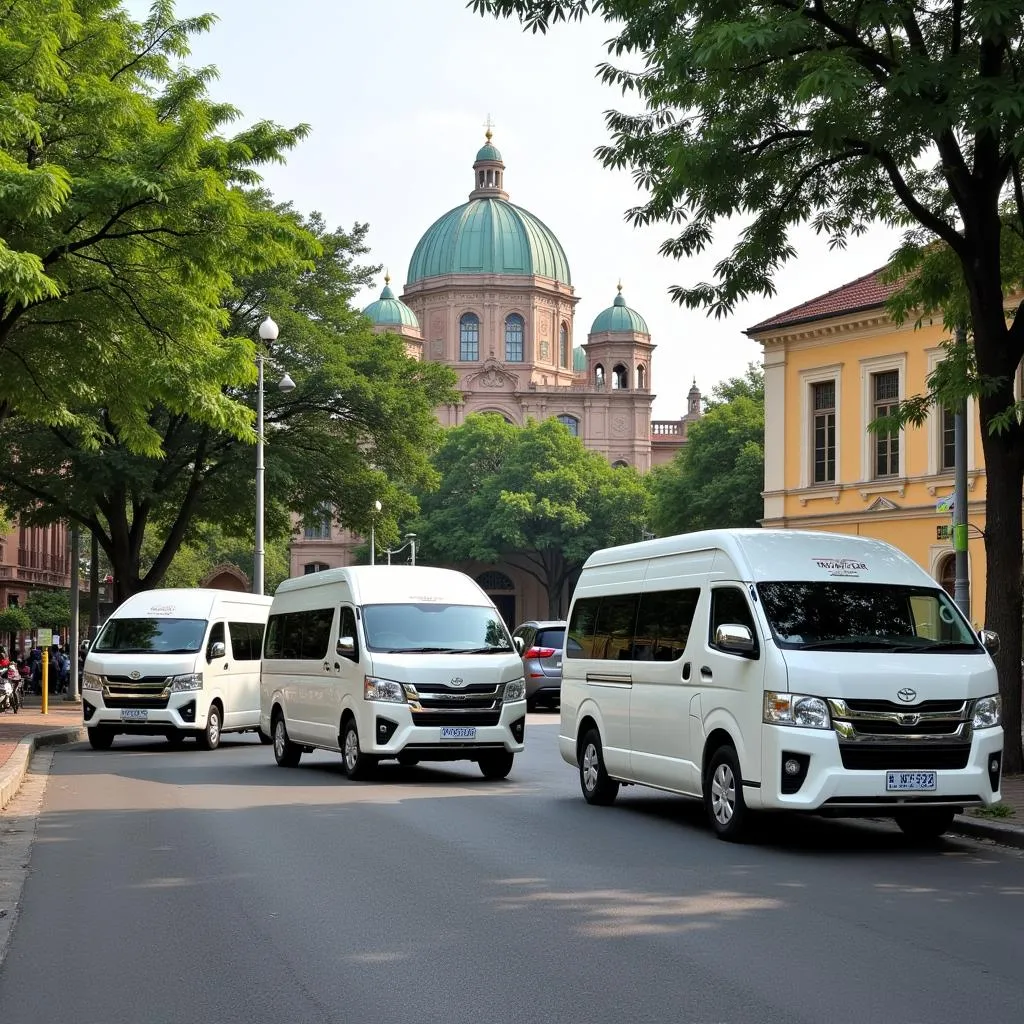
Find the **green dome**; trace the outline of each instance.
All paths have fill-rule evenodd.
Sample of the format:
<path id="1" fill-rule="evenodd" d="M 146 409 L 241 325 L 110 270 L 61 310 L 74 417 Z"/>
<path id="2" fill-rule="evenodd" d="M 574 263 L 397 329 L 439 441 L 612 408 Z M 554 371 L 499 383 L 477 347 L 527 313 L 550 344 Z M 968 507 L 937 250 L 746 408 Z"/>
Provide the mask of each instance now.
<path id="1" fill-rule="evenodd" d="M 478 197 L 446 213 L 429 228 L 417 245 L 412 256 L 407 277 L 408 285 L 429 278 L 454 274 L 501 274 L 544 277 L 570 286 L 571 277 L 565 252 L 552 231 L 535 216 L 503 199 Z"/>
<path id="2" fill-rule="evenodd" d="M 495 146 L 488 142 L 478 152 L 475 158 L 477 162 L 482 161 L 502 162 L 502 158 L 500 153 Z"/>
<path id="3" fill-rule="evenodd" d="M 627 306 L 619 284 L 619 291 L 614 300 L 613 305 L 600 313 L 594 321 L 590 333 L 595 334 L 606 332 L 617 332 L 636 333 L 649 335 L 649 328 L 642 316 Z"/>
<path id="4" fill-rule="evenodd" d="M 573 349 L 573 370 L 576 372 L 585 372 L 587 368 L 587 357 L 585 348 L 582 346 L 578 346 Z"/>
<path id="5" fill-rule="evenodd" d="M 417 318 L 412 309 L 395 296 L 389 284 L 390 278 L 386 277 L 385 286 L 379 299 L 373 302 L 364 309 L 363 313 L 377 326 L 404 326 L 419 330 L 420 326 Z"/>

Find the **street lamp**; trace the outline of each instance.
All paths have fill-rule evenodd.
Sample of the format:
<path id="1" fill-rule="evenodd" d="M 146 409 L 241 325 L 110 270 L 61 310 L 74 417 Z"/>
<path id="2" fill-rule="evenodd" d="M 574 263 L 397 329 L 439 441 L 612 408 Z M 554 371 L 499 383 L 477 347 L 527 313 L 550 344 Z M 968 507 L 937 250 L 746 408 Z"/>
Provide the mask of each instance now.
<path id="1" fill-rule="evenodd" d="M 371 539 L 370 562 L 371 566 L 375 564 L 375 516 L 382 511 L 382 504 L 379 499 L 374 501 L 374 514 L 371 518 Z"/>
<path id="2" fill-rule="evenodd" d="M 279 332 L 277 324 L 268 316 L 259 326 L 260 347 L 258 355 L 257 428 L 255 543 L 253 581 L 252 591 L 258 594 L 264 594 L 264 507 L 265 503 L 264 480 L 265 473 L 264 458 L 264 355 L 268 345 L 277 339 Z M 279 388 L 286 393 L 294 390 L 295 384 L 287 373 L 279 383 Z"/>

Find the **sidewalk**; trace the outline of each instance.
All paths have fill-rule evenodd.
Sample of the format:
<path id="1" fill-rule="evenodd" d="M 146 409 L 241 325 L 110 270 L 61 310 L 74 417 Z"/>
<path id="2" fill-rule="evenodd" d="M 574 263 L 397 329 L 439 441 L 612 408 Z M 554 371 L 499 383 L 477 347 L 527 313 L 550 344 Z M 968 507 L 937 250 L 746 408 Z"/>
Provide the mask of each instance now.
<path id="1" fill-rule="evenodd" d="M 17 791 L 36 747 L 49 744 L 74 742 L 86 738 L 81 723 L 81 701 L 68 702 L 61 696 L 51 697 L 47 716 L 41 713 L 39 696 L 26 697 L 26 704 L 17 715 L 10 712 L 0 715 L 0 811 L 13 798 Z"/>

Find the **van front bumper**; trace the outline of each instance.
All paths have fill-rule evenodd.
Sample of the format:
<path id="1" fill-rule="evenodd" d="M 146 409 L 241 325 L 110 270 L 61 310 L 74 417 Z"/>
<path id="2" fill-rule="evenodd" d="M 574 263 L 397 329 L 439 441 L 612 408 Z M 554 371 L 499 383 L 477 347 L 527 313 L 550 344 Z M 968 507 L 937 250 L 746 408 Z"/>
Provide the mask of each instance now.
<path id="1" fill-rule="evenodd" d="M 889 764 L 884 752 L 877 755 L 877 763 L 868 768 L 846 768 L 836 732 L 773 725 L 763 727 L 761 786 L 743 784 L 747 805 L 769 809 L 783 809 L 835 815 L 882 814 L 917 806 L 988 806 L 1000 800 L 1003 735 L 1001 727 L 975 730 L 969 744 L 963 744 L 960 757 L 950 759 L 948 746 L 943 752 L 925 741 L 907 757 L 912 742 L 894 744 Z M 887 778 L 889 771 L 935 772 L 935 788 L 921 791 L 888 791 Z M 797 763 L 802 771 L 792 774 L 785 772 L 786 761 Z M 953 759 L 962 767 L 943 767 Z"/>
<path id="2" fill-rule="evenodd" d="M 102 689 L 82 689 L 83 723 L 86 727 L 112 729 L 117 732 L 144 735 L 160 735 L 175 731 L 198 731 L 205 729 L 208 704 L 199 699 L 201 691 L 184 691 L 171 693 L 164 708 L 119 707 L 109 708 L 104 702 Z"/>

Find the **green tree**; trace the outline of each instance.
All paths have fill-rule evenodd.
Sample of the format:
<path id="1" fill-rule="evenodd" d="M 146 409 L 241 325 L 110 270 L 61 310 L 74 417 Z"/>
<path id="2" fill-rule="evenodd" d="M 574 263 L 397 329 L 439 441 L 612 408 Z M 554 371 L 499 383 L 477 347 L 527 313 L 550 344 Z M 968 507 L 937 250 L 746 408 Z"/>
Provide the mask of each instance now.
<path id="1" fill-rule="evenodd" d="M 27 596 L 24 609 L 33 627 L 62 628 L 70 625 L 71 617 L 70 594 L 64 591 L 40 590 L 31 590 Z"/>
<path id="2" fill-rule="evenodd" d="M 248 202 L 244 190 L 256 184 L 258 166 L 277 160 L 306 133 L 305 125 L 287 130 L 262 121 L 230 137 L 221 133 L 239 112 L 208 97 L 212 68 L 190 71 L 180 66 L 191 36 L 210 28 L 211 15 L 176 20 L 171 0 L 156 0 L 143 23 L 131 20 L 119 0 L 10 0 L 0 21 L 0 284 L 0 427 L 12 415 L 74 431 L 82 444 L 99 445 L 113 429 L 126 449 L 160 455 L 161 435 L 149 414 L 156 404 L 243 437 L 251 428 L 251 415 L 224 387 L 252 380 L 251 343 L 223 330 L 228 317 L 220 302 L 238 269 L 252 271 L 299 244 L 293 223 Z M 103 422 L 90 413 L 96 404 L 106 410 Z"/>
<path id="3" fill-rule="evenodd" d="M 1007 318 L 1004 299 L 1023 284 L 1024 180 L 1021 171 L 1024 106 L 1020 101 L 1019 56 L 1024 40 L 1020 0 L 676 0 L 471 0 L 475 10 L 520 18 L 534 31 L 545 31 L 551 23 L 597 14 L 613 25 L 609 51 L 617 58 L 639 58 L 630 69 L 601 64 L 600 76 L 640 103 L 641 111 L 606 115 L 613 141 L 597 151 L 607 167 L 631 167 L 646 200 L 629 214 L 637 225 L 664 222 L 682 226 L 661 247 L 666 256 L 691 257 L 712 245 L 716 227 L 738 216 L 745 224 L 733 249 L 715 267 L 714 280 L 672 289 L 678 302 L 725 316 L 746 296 L 773 294 L 773 276 L 796 252 L 790 237 L 793 227 L 809 223 L 836 247 L 877 221 L 906 230 L 899 263 L 915 272 L 934 273 L 931 245 L 939 241 L 950 251 L 948 282 L 960 289 L 975 367 L 986 470 L 986 619 L 1004 641 L 996 658 L 1006 723 L 1006 771 L 1022 771 L 1021 719 L 1022 561 L 1022 486 L 1024 482 L 1024 421 L 1013 397 L 1013 377 L 1024 356 L 1024 305 Z"/>
<path id="4" fill-rule="evenodd" d="M 655 468 L 649 479 L 653 495 L 652 526 L 662 536 L 704 529 L 758 526 L 763 514 L 764 448 L 764 373 L 752 364 L 745 375 L 722 382 L 713 389 L 707 412 L 689 427 L 686 446 L 669 465 Z"/>
<path id="5" fill-rule="evenodd" d="M 338 521 L 368 534 L 373 501 L 380 499 L 386 511 L 376 526 L 382 544 L 397 537 L 397 522 L 417 512 L 411 489 L 432 487 L 436 476 L 429 461 L 442 436 L 434 411 L 438 405 L 457 400 L 453 372 L 444 365 L 410 360 L 398 335 L 377 335 L 350 301 L 373 270 L 355 262 L 366 253 L 364 224 L 347 231 L 328 230 L 318 214 L 304 219 L 287 206 L 273 206 L 267 196 L 254 193 L 248 200 L 289 222 L 310 241 L 317 255 L 308 261 L 305 246 L 275 266 L 236 278 L 225 301 L 227 334 L 256 337 L 259 323 L 269 311 L 281 327 L 279 340 L 267 354 L 265 398 L 266 536 L 286 537 L 291 529 L 291 510 L 319 516 L 329 507 Z M 160 438 L 161 459 L 133 452 L 101 405 L 91 408 L 92 423 L 83 431 L 19 419 L 8 423 L 9 448 L 0 448 L 0 496 L 28 522 L 75 520 L 95 534 L 110 563 L 118 603 L 137 590 L 159 586 L 182 543 L 191 540 L 193 524 L 216 524 L 229 537 L 244 539 L 253 535 L 255 451 L 229 431 L 160 405 L 152 410 L 146 423 Z M 256 408 L 256 388 L 223 386 L 231 401 L 247 411 Z M 148 530 L 162 542 L 143 564 L 143 546 Z M 23 466 L 65 466 L 61 474 L 25 474 Z M 297 387 L 284 395 L 276 385 L 286 371 Z M 94 447 L 84 443 L 83 432 L 94 432 L 103 439 Z"/>
<path id="6" fill-rule="evenodd" d="M 0 609 L 0 636 L 8 647 L 8 654 L 13 650 L 13 641 L 15 634 L 32 629 L 32 622 L 27 614 L 23 609 L 16 607 Z"/>
<path id="7" fill-rule="evenodd" d="M 563 615 L 562 594 L 594 549 L 638 540 L 647 515 L 648 498 L 642 481 L 633 468 L 612 469 L 603 457 L 589 450 L 563 425 L 552 419 L 518 428 L 494 413 L 468 415 L 464 424 L 448 431 L 435 463 L 441 478 L 440 488 L 422 498 L 422 516 L 415 526 L 424 559 L 456 562 L 473 559 L 485 562 L 506 561 L 533 576 L 546 589 L 551 617 Z"/>

